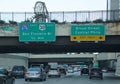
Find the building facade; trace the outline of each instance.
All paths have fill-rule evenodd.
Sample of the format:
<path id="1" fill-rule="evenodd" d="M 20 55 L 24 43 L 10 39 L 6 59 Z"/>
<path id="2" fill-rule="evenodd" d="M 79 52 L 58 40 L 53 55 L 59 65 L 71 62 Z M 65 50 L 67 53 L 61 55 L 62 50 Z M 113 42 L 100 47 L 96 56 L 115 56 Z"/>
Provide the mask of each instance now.
<path id="1" fill-rule="evenodd" d="M 108 8 L 106 8 L 110 10 L 110 13 L 107 15 L 110 16 L 110 20 L 120 20 L 120 9 L 119 11 L 120 7 L 120 0 L 107 0 L 108 2 Z"/>
<path id="2" fill-rule="evenodd" d="M 120 9 L 120 0 L 108 0 L 108 2 L 110 5 L 110 9 L 112 10 L 116 10 Z"/>

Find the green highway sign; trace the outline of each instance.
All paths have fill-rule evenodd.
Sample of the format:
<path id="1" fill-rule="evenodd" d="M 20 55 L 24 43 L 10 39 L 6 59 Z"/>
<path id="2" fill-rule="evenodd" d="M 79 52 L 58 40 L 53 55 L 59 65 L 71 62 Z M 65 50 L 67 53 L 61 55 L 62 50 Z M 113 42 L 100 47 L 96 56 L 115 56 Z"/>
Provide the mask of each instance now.
<path id="1" fill-rule="evenodd" d="M 94 67 L 99 67 L 99 64 L 98 63 L 94 63 L 93 66 Z"/>
<path id="2" fill-rule="evenodd" d="M 97 25 L 93 24 L 89 24 L 85 25 L 71 25 L 71 41 L 104 41 L 105 39 L 105 26 L 102 24 L 95 24 Z"/>
<path id="3" fill-rule="evenodd" d="M 24 42 L 31 42 L 40 41 L 40 42 L 55 41 L 56 40 L 55 29 L 55 24 L 53 23 L 35 23 L 27 22 L 23 22 L 19 24 L 19 41 Z"/>

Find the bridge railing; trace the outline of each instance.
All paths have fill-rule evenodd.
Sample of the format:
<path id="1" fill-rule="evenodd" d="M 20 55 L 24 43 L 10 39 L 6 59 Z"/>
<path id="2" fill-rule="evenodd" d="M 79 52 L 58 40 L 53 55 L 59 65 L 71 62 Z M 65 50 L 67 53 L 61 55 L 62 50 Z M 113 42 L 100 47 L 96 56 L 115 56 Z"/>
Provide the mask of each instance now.
<path id="1" fill-rule="evenodd" d="M 64 22 L 107 22 L 120 21 L 120 10 L 102 10 L 100 11 L 69 11 L 65 12 L 67 11 L 59 12 L 49 12 L 49 21 Z M 33 21 L 33 17 L 35 16 L 34 12 L 0 12 L 0 20 L 7 22 L 12 21 L 20 22 L 23 21 Z"/>

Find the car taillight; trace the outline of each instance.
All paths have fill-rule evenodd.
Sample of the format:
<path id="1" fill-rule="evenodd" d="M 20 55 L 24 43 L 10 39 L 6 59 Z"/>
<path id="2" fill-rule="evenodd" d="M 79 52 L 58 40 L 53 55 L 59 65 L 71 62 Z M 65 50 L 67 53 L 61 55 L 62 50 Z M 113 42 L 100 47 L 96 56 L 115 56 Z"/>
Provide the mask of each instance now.
<path id="1" fill-rule="evenodd" d="M 29 72 L 24 73 L 27 74 L 29 74 Z"/>
<path id="2" fill-rule="evenodd" d="M 25 72 L 23 71 L 20 72 L 23 74 L 25 74 Z"/>

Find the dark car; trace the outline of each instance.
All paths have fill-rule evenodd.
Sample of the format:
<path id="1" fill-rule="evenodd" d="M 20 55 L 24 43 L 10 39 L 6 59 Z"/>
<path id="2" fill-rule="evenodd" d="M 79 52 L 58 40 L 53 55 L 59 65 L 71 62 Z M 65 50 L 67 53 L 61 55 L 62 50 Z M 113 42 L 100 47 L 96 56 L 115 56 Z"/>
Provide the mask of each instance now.
<path id="1" fill-rule="evenodd" d="M 15 80 L 14 77 L 11 76 L 7 70 L 8 69 L 2 68 L 0 68 L 0 84 L 15 84 Z"/>
<path id="2" fill-rule="evenodd" d="M 62 74 L 66 75 L 66 68 L 62 67 L 59 67 L 59 72 Z"/>
<path id="3" fill-rule="evenodd" d="M 89 74 L 89 68 L 85 67 L 86 68 L 82 68 L 81 71 L 81 75 L 84 74 L 90 75 Z"/>
<path id="4" fill-rule="evenodd" d="M 90 79 L 94 77 L 98 78 L 103 79 L 103 74 L 102 69 L 98 68 L 91 68 L 90 70 L 89 77 Z"/>
<path id="5" fill-rule="evenodd" d="M 16 77 L 20 77 L 24 78 L 26 70 L 27 69 L 23 66 L 15 66 L 12 68 L 11 75 L 14 76 L 16 79 Z"/>

